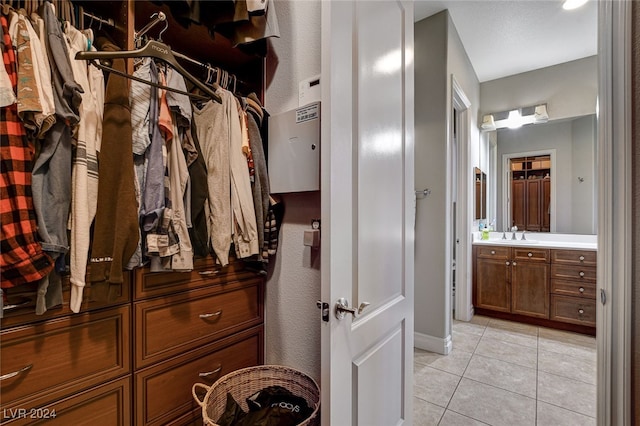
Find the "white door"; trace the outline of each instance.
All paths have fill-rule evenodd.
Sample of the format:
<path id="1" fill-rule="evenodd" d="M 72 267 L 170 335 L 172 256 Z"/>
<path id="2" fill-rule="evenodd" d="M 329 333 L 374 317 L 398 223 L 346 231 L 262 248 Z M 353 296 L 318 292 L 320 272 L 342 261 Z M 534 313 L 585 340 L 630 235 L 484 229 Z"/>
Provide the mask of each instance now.
<path id="1" fill-rule="evenodd" d="M 322 424 L 334 426 L 353 425 L 369 426 L 410 425 L 412 421 L 413 355 L 413 288 L 415 199 L 414 186 L 414 136 L 413 3 L 401 1 L 360 1 L 323 1 L 322 6 L 322 247 L 322 298 L 330 307 L 329 321 L 322 325 Z M 336 301 L 343 297 L 357 311 L 339 320 L 335 315 Z M 359 315 L 357 309 L 368 304 Z"/>

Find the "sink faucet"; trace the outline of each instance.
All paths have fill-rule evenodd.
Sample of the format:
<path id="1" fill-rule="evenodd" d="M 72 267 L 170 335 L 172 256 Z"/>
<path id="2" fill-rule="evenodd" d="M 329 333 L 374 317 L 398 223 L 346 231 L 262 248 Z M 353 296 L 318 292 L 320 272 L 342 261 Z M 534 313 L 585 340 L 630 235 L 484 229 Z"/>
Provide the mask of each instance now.
<path id="1" fill-rule="evenodd" d="M 511 229 L 512 233 L 512 238 L 510 239 L 514 240 L 517 240 L 516 235 L 516 231 L 518 230 L 517 226 L 513 226 Z"/>
<path id="2" fill-rule="evenodd" d="M 521 239 L 522 241 L 526 240 L 525 236 L 526 230 L 523 230 L 522 232 Z"/>

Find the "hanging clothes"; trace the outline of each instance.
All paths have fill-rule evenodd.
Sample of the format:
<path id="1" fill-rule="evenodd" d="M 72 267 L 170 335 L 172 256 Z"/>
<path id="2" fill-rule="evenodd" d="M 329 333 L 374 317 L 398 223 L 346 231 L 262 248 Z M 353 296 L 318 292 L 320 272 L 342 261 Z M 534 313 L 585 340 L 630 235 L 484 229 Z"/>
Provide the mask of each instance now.
<path id="1" fill-rule="evenodd" d="M 34 147 L 27 141 L 25 129 L 17 114 L 17 105 L 13 103 L 0 109 L 0 222 L 2 229 L 0 240 L 1 249 L 0 254 L 0 288 L 6 288 L 38 281 L 48 274 L 54 268 L 53 260 L 43 250 L 37 238 L 36 216 L 31 191 L 32 176 L 31 171 L 33 165 Z M 4 67 L 12 85 L 12 91 L 16 91 L 17 85 L 16 63 L 8 28 L 8 22 L 4 16 L 0 16 L 2 34 L 1 43 Z"/>
<path id="2" fill-rule="evenodd" d="M 229 121 L 230 129 L 230 156 L 231 178 L 232 185 L 231 190 L 231 195 L 234 223 L 233 241 L 238 258 L 246 258 L 259 253 L 256 218 L 246 157 L 243 148 L 242 136 L 243 130 L 240 116 L 243 112 L 237 99 L 229 91 L 224 91 L 235 107 L 234 113 Z"/>
<path id="3" fill-rule="evenodd" d="M 90 244 L 90 228 L 96 213 L 98 192 L 98 166 L 97 153 L 100 149 L 104 103 L 104 78 L 101 71 L 83 61 L 74 61 L 75 54 L 86 49 L 88 44 L 86 36 L 68 23 L 65 26 L 65 35 L 68 42 L 69 56 L 75 81 L 79 83 L 83 90 L 79 113 L 80 118 L 73 141 L 75 145 L 72 174 L 72 199 L 69 227 L 71 237 L 70 256 L 70 280 L 71 286 L 70 307 L 73 312 L 79 312 L 82 301 Z"/>
<path id="4" fill-rule="evenodd" d="M 99 180 L 97 209 L 91 253 L 91 281 L 107 288 L 103 289 L 102 296 L 109 299 L 119 294 L 120 286 L 110 286 L 103 283 L 120 284 L 123 280 L 122 270 L 135 251 L 139 236 L 136 198 L 135 197 L 132 143 L 131 113 L 129 107 L 128 79 L 112 74 L 108 80 L 106 89 L 101 150 L 98 155 L 99 165 Z M 103 39 L 98 39 L 96 44 L 104 50 L 116 51 L 118 47 Z M 121 72 L 125 72 L 125 60 L 115 59 L 112 66 Z"/>
<path id="5" fill-rule="evenodd" d="M 207 219 L 207 230 L 209 243 L 219 263 L 223 266 L 228 265 L 232 231 L 231 192 L 231 176 L 229 158 L 229 127 L 230 115 L 235 112 L 235 104 L 233 100 L 223 95 L 221 90 L 217 90 L 223 101 L 221 105 L 212 101 L 206 102 L 201 108 L 195 107 L 193 118 L 196 124 L 196 132 L 207 169 L 207 181 L 208 199 L 204 209 Z"/>

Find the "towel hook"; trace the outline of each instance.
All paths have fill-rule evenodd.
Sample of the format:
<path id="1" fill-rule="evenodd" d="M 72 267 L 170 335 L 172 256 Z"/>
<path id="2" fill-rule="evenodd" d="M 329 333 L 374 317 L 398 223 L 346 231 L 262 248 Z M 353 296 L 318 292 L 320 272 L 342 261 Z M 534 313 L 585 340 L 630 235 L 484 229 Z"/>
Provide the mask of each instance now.
<path id="1" fill-rule="evenodd" d="M 427 197 L 427 196 L 431 194 L 431 190 L 427 188 L 426 189 L 420 190 L 416 190 L 415 193 L 417 199 L 423 199 Z"/>

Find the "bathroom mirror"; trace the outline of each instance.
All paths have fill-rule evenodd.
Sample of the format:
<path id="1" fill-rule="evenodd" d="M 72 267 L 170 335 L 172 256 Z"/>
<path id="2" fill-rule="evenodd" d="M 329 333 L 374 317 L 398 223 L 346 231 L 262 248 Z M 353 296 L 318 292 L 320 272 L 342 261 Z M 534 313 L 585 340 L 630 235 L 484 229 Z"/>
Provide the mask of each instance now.
<path id="1" fill-rule="evenodd" d="M 522 205 L 527 215 L 550 215 L 550 223 L 547 229 L 528 229 L 534 231 L 545 231 L 575 234 L 595 234 L 597 229 L 596 212 L 596 166 L 596 134 L 596 114 L 584 116 L 554 120 L 545 123 L 528 125 L 515 129 L 500 129 L 496 131 L 496 144 L 489 149 L 496 151 L 489 157 L 496 163 L 489 168 L 495 170 L 496 186 L 496 207 L 497 222 L 499 230 L 507 229 L 516 222 L 521 223 L 520 219 L 514 217 L 514 204 L 529 195 L 521 193 L 523 185 L 535 187 L 536 179 L 551 189 L 550 202 L 538 204 L 546 211 L 533 211 L 534 202 Z M 548 159 L 550 164 L 544 161 L 538 161 L 541 165 L 537 165 L 536 159 Z M 530 176 L 524 176 L 527 168 L 531 169 Z M 525 180 L 514 185 L 513 179 Z M 540 197 L 545 193 L 540 184 Z M 537 169 L 545 167 L 543 174 Z"/>
<path id="2" fill-rule="evenodd" d="M 474 218 L 477 220 L 486 220 L 487 216 L 487 183 L 486 174 L 482 170 L 477 167 L 474 167 L 475 184 L 475 191 Z"/>

